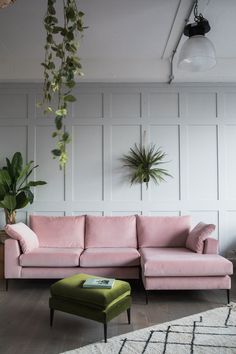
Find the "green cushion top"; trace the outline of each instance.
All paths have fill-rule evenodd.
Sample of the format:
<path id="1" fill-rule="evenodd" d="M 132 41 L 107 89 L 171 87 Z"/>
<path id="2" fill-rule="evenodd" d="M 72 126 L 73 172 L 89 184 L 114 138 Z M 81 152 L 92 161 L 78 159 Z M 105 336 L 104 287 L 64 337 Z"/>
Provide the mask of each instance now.
<path id="1" fill-rule="evenodd" d="M 82 287 L 84 282 L 88 278 L 98 278 L 100 277 L 84 274 L 78 274 L 58 281 L 50 287 L 51 295 L 62 299 L 75 301 L 81 304 L 88 306 L 96 307 L 101 308 L 105 308 L 116 299 L 125 295 L 130 295 L 131 289 L 129 283 L 124 281 L 116 280 L 112 288 L 110 289 L 86 289 Z"/>

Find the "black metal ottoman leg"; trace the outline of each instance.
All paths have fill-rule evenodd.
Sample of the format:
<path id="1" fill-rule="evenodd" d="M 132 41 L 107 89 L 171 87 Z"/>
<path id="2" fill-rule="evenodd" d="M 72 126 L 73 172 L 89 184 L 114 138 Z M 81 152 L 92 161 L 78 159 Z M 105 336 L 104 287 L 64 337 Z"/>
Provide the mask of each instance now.
<path id="1" fill-rule="evenodd" d="M 106 344 L 107 342 L 107 323 L 104 323 L 104 340 Z"/>
<path id="2" fill-rule="evenodd" d="M 54 309 L 50 308 L 50 327 L 54 326 L 53 325 L 54 313 Z"/>
<path id="3" fill-rule="evenodd" d="M 230 301 L 230 289 L 227 289 L 227 302 L 229 305 Z"/>
<path id="4" fill-rule="evenodd" d="M 127 309 L 127 313 L 128 321 L 129 325 L 131 322 L 131 313 L 130 309 L 131 308 Z"/>

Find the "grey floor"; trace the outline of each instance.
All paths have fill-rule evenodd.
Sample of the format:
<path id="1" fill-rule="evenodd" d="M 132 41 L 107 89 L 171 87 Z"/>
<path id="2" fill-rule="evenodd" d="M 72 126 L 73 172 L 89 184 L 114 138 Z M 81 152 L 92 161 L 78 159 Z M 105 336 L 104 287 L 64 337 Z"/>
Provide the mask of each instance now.
<path id="1" fill-rule="evenodd" d="M 103 326 L 95 322 L 59 312 L 55 312 L 54 324 L 53 328 L 49 328 L 49 311 L 48 306 L 49 288 L 53 281 L 49 280 L 11 280 L 9 284 L 9 288 L 8 292 L 4 291 L 4 284 L 0 280 L 0 354 L 57 354 L 83 346 L 103 339 Z M 201 291 L 156 291 L 151 293 L 149 297 L 149 304 L 145 305 L 145 295 L 140 283 L 136 281 L 131 282 L 133 295 L 132 318 L 132 325 L 127 325 L 126 312 L 109 323 L 108 328 L 108 338 L 114 336 L 156 324 L 161 323 L 204 311 L 221 306 L 226 304 L 226 291 L 221 290 Z M 236 302 L 236 275 L 232 279 L 231 300 Z"/>

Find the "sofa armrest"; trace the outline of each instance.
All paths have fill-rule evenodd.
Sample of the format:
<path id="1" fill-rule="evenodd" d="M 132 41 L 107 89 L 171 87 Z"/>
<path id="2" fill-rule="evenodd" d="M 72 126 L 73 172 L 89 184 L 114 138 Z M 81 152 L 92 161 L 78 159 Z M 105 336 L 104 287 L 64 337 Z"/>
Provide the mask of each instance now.
<path id="1" fill-rule="evenodd" d="M 21 271 L 22 267 L 19 264 L 19 257 L 21 253 L 20 248 L 19 242 L 17 240 L 11 239 L 6 239 L 5 242 L 5 248 L 4 246 L 5 254 L 4 258 L 5 260 L 5 277 L 6 279 L 13 278 L 20 278 L 21 276 Z"/>
<path id="2" fill-rule="evenodd" d="M 208 238 L 204 241 L 204 248 L 203 253 L 206 254 L 218 254 L 219 252 L 219 244 L 218 240 L 217 240 L 213 238 L 210 237 Z"/>

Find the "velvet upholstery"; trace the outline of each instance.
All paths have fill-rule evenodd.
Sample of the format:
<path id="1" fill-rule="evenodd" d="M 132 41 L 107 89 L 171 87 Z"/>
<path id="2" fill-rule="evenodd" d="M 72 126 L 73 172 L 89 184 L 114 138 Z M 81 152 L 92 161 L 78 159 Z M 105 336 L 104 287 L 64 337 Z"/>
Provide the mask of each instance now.
<path id="1" fill-rule="evenodd" d="M 185 248 L 142 248 L 140 250 L 143 273 L 145 276 L 164 277 L 187 277 L 191 276 L 195 277 L 204 276 L 223 276 L 232 274 L 233 270 L 232 263 L 220 255 L 206 254 L 198 254 Z"/>
<path id="2" fill-rule="evenodd" d="M 192 277 L 147 277 L 143 276 L 143 283 L 146 290 L 192 290 L 197 289 L 201 290 L 208 289 L 231 289 L 231 280 L 230 276 L 226 275 L 224 276 L 218 276 L 210 277 L 212 276 Z"/>
<path id="3" fill-rule="evenodd" d="M 106 323 L 117 316 L 121 313 L 130 308 L 131 304 L 131 289 L 129 283 L 122 281 L 116 280 L 112 288 L 110 289 L 83 289 L 82 285 L 85 280 L 90 277 L 95 277 L 84 274 L 80 274 L 58 281 L 50 287 L 51 297 L 49 300 L 49 307 L 54 310 L 57 310 L 76 315 L 100 322 Z"/>
<path id="4" fill-rule="evenodd" d="M 13 278 L 21 278 L 22 274 L 22 268 L 19 264 L 19 257 L 21 253 L 20 246 L 19 242 L 17 240 L 8 238 L 10 239 L 5 239 L 4 250 L 5 255 L 4 259 L 5 263 L 4 270 L 4 274 L 6 279 Z"/>
<path id="5" fill-rule="evenodd" d="M 84 305 L 100 309 L 105 309 L 108 305 L 121 296 L 127 296 L 131 294 L 131 289 L 129 283 L 122 281 L 116 280 L 112 288 L 110 289 L 84 289 L 83 284 L 87 278 L 94 278 L 94 276 L 85 274 L 79 274 L 60 280 L 52 285 L 50 288 L 51 295 L 56 297 L 74 301 Z"/>
<path id="6" fill-rule="evenodd" d="M 79 262 L 80 256 L 83 250 L 82 248 L 38 248 L 33 250 L 29 253 L 21 255 L 19 259 L 21 266 L 32 267 L 75 267 L 79 266 Z"/>
<path id="7" fill-rule="evenodd" d="M 67 247 L 84 248 L 84 234 L 85 220 L 85 216 L 48 216 L 34 215 L 30 215 L 30 224 L 33 231 L 37 234 L 39 241 L 39 247 Z"/>
<path id="8" fill-rule="evenodd" d="M 86 216 L 86 223 L 85 244 L 85 248 L 109 247 L 110 248 L 115 247 L 122 248 L 137 248 L 136 223 L 136 217 L 133 215 L 129 216 Z"/>
<path id="9" fill-rule="evenodd" d="M 197 253 L 203 253 L 204 247 L 204 242 L 212 233 L 215 229 L 215 225 L 211 224 L 206 224 L 202 222 L 199 222 L 189 234 L 186 241 L 186 247 L 193 251 Z"/>
<path id="10" fill-rule="evenodd" d="M 140 271 L 139 267 L 95 267 L 97 268 L 91 267 L 62 267 L 64 268 L 56 267 L 23 267 L 14 265 L 16 266 L 11 268 L 11 273 L 9 268 L 9 273 L 15 275 L 19 273 L 21 278 L 28 279 L 32 278 L 35 279 L 60 279 L 71 276 L 77 274 L 83 273 L 90 274 L 97 276 L 106 277 L 110 277 L 118 279 L 139 279 L 140 275 Z M 10 276 L 7 278 L 15 278 L 14 276 Z"/>
<path id="11" fill-rule="evenodd" d="M 132 301 L 131 296 L 127 296 L 120 299 L 119 298 L 119 302 L 112 304 L 103 310 L 83 305 L 79 307 L 77 302 L 67 301 L 57 297 L 51 297 L 49 300 L 49 307 L 52 309 L 57 310 L 89 319 L 102 323 L 106 323 L 110 321 L 131 307 L 131 303 Z"/>
<path id="12" fill-rule="evenodd" d="M 164 217 L 154 216 L 137 216 L 137 227 L 138 243 L 140 248 L 145 247 L 185 247 L 186 240 L 189 233 L 191 220 L 191 216 L 168 216 Z"/>
<path id="13" fill-rule="evenodd" d="M 230 274 L 232 274 L 232 263 L 218 255 L 218 241 L 208 237 L 204 242 L 203 254 L 195 253 L 185 247 L 186 239 L 190 229 L 190 217 L 141 217 L 137 216 L 121 217 L 86 217 L 86 225 L 83 224 L 85 218 L 79 219 L 75 217 L 50 217 L 32 216 L 33 223 L 45 223 L 41 230 L 46 230 L 46 234 L 39 238 L 44 247 L 40 247 L 23 254 L 18 241 L 13 239 L 7 239 L 5 243 L 5 279 L 16 278 L 49 278 L 58 279 L 82 273 L 92 274 L 96 276 L 110 277 L 118 279 L 138 279 L 140 274 L 140 263 L 144 287 L 148 289 L 230 289 Z M 70 244 L 84 245 L 84 237 L 87 248 L 81 247 L 69 247 Z M 75 307 L 71 303 L 67 306 L 75 313 Z M 59 301 L 61 307 L 62 301 L 53 297 L 54 304 Z M 137 235 L 140 247 L 137 251 Z M 50 255 L 46 261 L 45 254 Z M 136 231 L 136 217 L 138 221 Z M 72 227 L 71 234 L 68 233 Z M 86 226 L 86 233 L 83 227 Z M 50 243 L 50 247 L 45 246 Z M 97 316 L 107 316 L 107 314 Z"/>
<path id="14" fill-rule="evenodd" d="M 21 248 L 23 253 L 27 253 L 36 248 L 39 247 L 39 243 L 37 235 L 31 230 L 28 226 L 21 222 L 14 224 L 8 224 L 5 226 L 5 230 L 8 235 L 14 239 L 19 241 Z"/>
<path id="15" fill-rule="evenodd" d="M 218 240 L 215 239 L 210 237 L 208 238 L 204 241 L 204 246 L 203 253 L 206 254 L 218 254 L 219 252 L 219 244 Z"/>
<path id="16" fill-rule="evenodd" d="M 140 266 L 140 255 L 136 248 L 111 248 L 105 247 L 107 248 L 89 248 L 85 250 L 82 254 L 80 258 L 80 267 L 108 267 L 112 265 L 114 267 L 119 267 Z"/>

